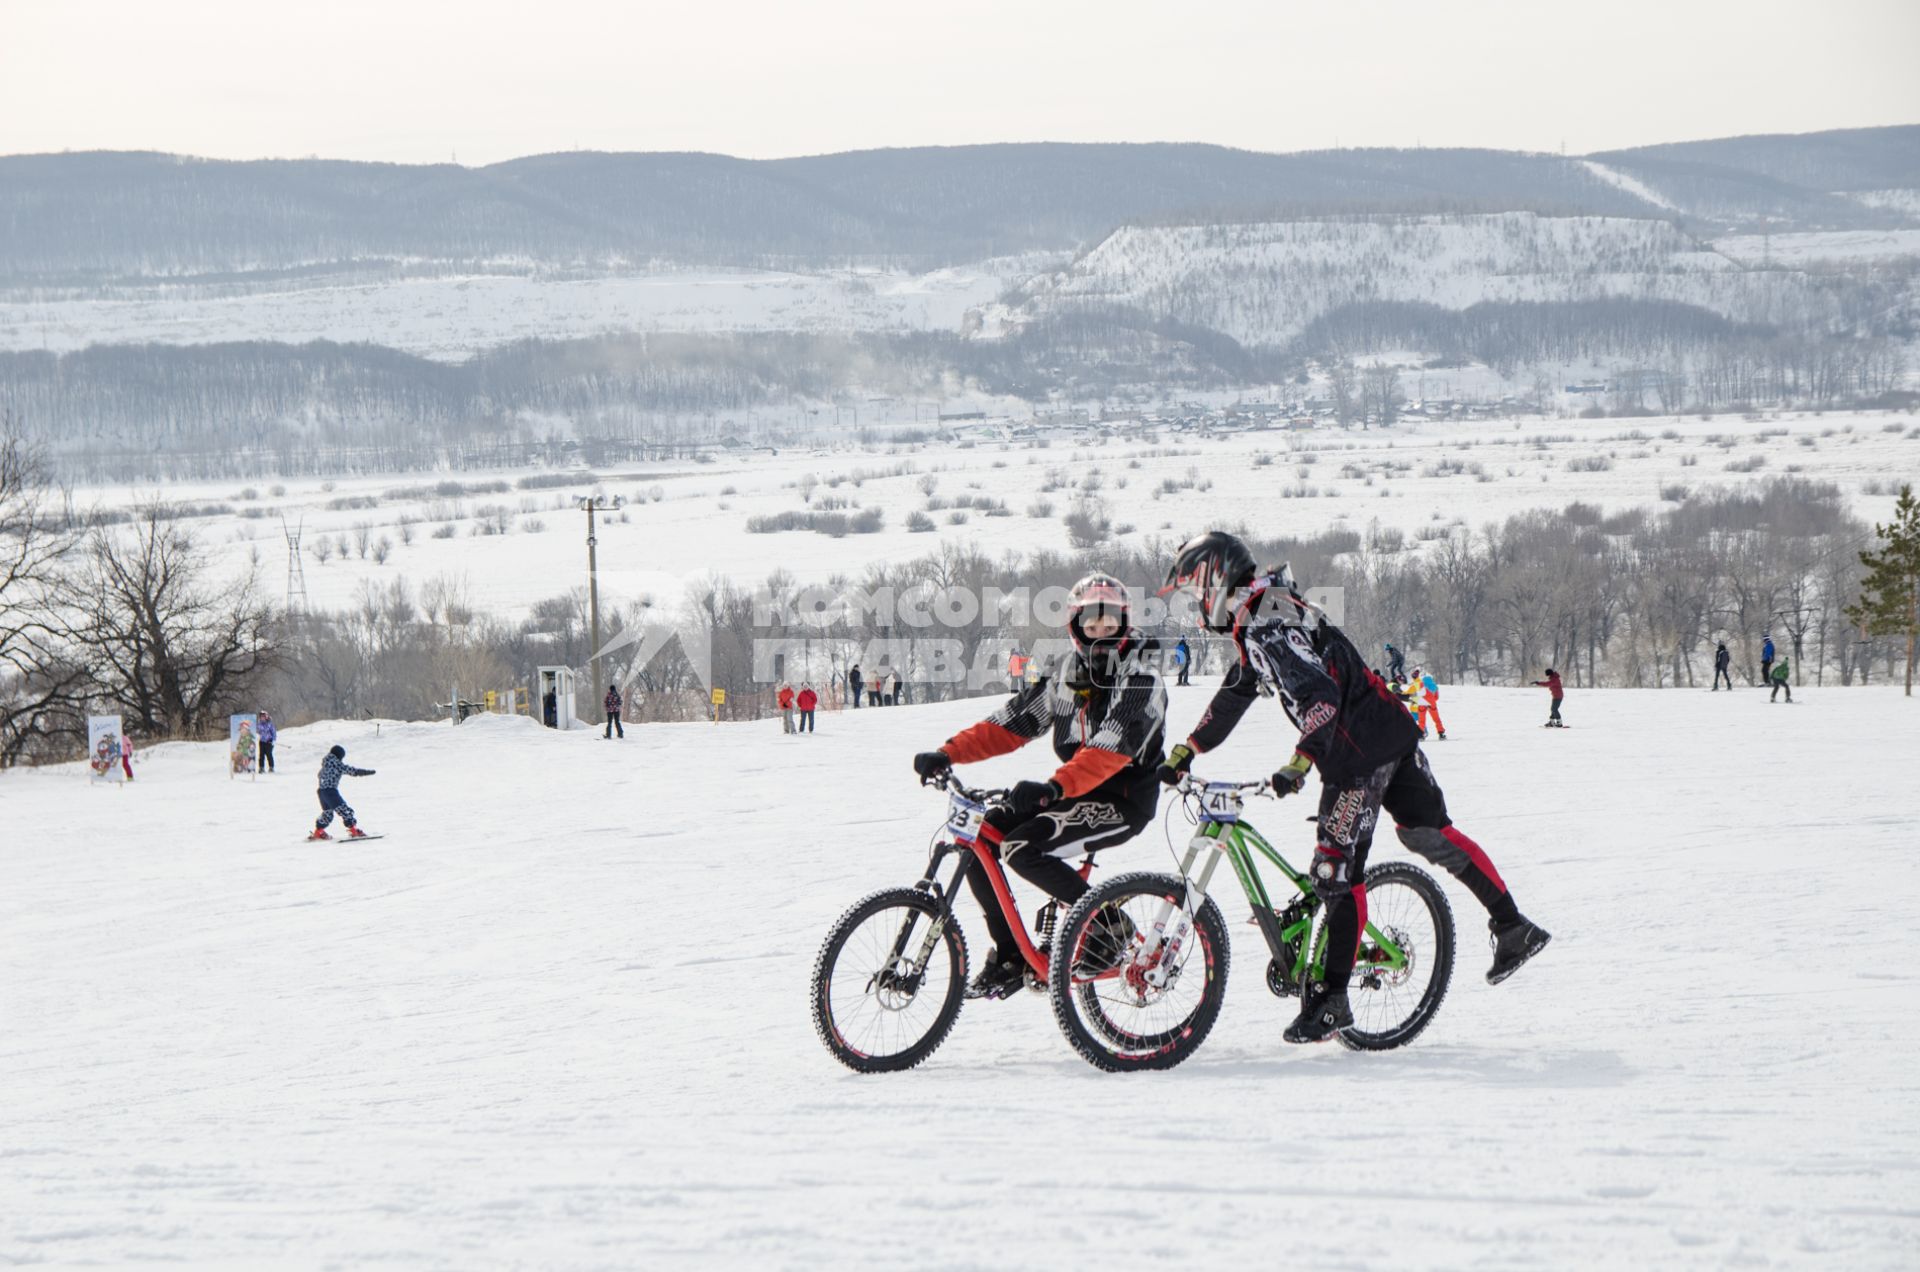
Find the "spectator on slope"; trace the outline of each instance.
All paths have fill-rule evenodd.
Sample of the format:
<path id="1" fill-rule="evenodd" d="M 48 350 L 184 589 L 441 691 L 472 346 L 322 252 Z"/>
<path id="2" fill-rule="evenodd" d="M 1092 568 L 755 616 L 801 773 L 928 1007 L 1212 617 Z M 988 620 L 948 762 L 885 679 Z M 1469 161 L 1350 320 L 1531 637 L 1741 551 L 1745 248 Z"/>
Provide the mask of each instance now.
<path id="1" fill-rule="evenodd" d="M 259 746 L 258 771 L 262 773 L 275 773 L 275 761 L 274 748 L 277 737 L 277 729 L 269 713 L 263 711 L 259 712 L 256 736 Z"/>
<path id="2" fill-rule="evenodd" d="M 543 696 L 543 716 L 546 727 L 557 728 L 557 692 L 550 688 Z"/>
<path id="3" fill-rule="evenodd" d="M 1427 717 L 1431 715 L 1438 739 L 1445 740 L 1447 735 L 1437 708 L 1438 690 L 1437 681 L 1418 666 L 1412 669 L 1414 683 L 1413 689 L 1420 696 L 1421 704 L 1417 710 L 1417 719 L 1423 738 L 1427 732 Z"/>
<path id="4" fill-rule="evenodd" d="M 1723 679 L 1729 691 L 1732 687 L 1730 676 L 1730 653 L 1724 641 L 1718 643 L 1714 660 L 1715 677 L 1712 692 L 1718 692 Z"/>
<path id="5" fill-rule="evenodd" d="M 882 705 L 884 673 L 877 673 L 867 680 L 867 704 L 870 708 Z"/>
<path id="6" fill-rule="evenodd" d="M 1403 653 L 1390 642 L 1383 645 L 1389 661 L 1388 671 L 1390 678 L 1394 681 L 1404 682 L 1406 678 L 1406 666 Z"/>
<path id="7" fill-rule="evenodd" d="M 899 671 L 895 670 L 890 678 L 888 696 L 888 705 L 900 705 L 904 700 L 905 683 L 903 677 Z"/>
<path id="8" fill-rule="evenodd" d="M 861 706 L 861 698 L 863 690 L 863 679 L 860 667 L 856 664 L 849 669 L 846 678 L 851 706 L 856 709 Z"/>
<path id="9" fill-rule="evenodd" d="M 126 781 L 131 782 L 135 779 L 131 766 L 131 755 L 133 751 L 130 738 L 123 734 L 120 740 L 120 759 Z"/>
<path id="10" fill-rule="evenodd" d="M 342 745 L 334 745 L 323 760 L 318 777 L 318 797 L 322 811 L 308 840 L 330 840 L 325 830 L 337 812 L 347 828 L 347 837 L 351 839 L 366 838 L 366 833 L 358 827 L 354 809 L 346 803 L 339 793 L 338 787 L 341 776 L 372 776 L 376 770 L 355 768 L 344 764 L 345 750 Z"/>
<path id="11" fill-rule="evenodd" d="M 780 712 L 784 734 L 793 734 L 797 731 L 793 713 L 795 704 L 795 693 L 790 685 L 783 683 L 778 688 L 776 696 L 777 705 Z"/>
<path id="12" fill-rule="evenodd" d="M 1177 671 L 1177 686 L 1189 686 L 1190 669 L 1192 658 L 1191 648 L 1183 635 L 1174 648 L 1173 661 Z"/>
<path id="13" fill-rule="evenodd" d="M 623 699 L 616 685 L 610 683 L 603 700 L 603 706 L 606 716 L 605 737 L 612 738 L 617 729 L 620 738 L 624 740 L 624 730 L 622 720 Z"/>
<path id="14" fill-rule="evenodd" d="M 1789 704 L 1793 702 L 1789 677 L 1789 659 L 1782 657 L 1773 666 L 1770 676 L 1771 688 L 1769 703 L 1773 702 L 1783 690 L 1786 694 L 1786 700 Z"/>
<path id="15" fill-rule="evenodd" d="M 1549 667 L 1545 671 L 1546 679 L 1532 682 L 1535 686 L 1548 688 L 1550 695 L 1550 716 L 1545 727 L 1565 727 L 1560 714 L 1564 692 L 1561 678 L 1555 669 Z"/>
<path id="16" fill-rule="evenodd" d="M 796 699 L 799 712 L 799 732 L 811 734 L 814 730 L 815 718 L 818 696 L 808 681 L 804 683 Z"/>
<path id="17" fill-rule="evenodd" d="M 1772 680 L 1772 668 L 1775 658 L 1775 646 L 1769 634 L 1763 634 L 1763 644 L 1761 654 L 1762 683 L 1765 684 Z"/>
<path id="18" fill-rule="evenodd" d="M 1263 690 L 1275 696 L 1300 734 L 1292 756 L 1272 777 L 1277 795 L 1298 793 L 1315 767 L 1321 776 L 1318 838 L 1309 877 L 1326 906 L 1327 946 L 1324 980 L 1304 986 L 1300 1014 L 1283 1034 L 1288 1043 L 1323 1042 L 1354 1023 L 1346 991 L 1366 919 L 1365 865 L 1378 815 L 1384 807 L 1406 847 L 1454 875 L 1487 910 L 1494 960 L 1486 979 L 1502 982 L 1549 942 L 1549 934 L 1523 917 L 1486 852 L 1454 825 L 1419 742 L 1418 732 L 1348 638 L 1303 597 L 1287 565 L 1261 571 L 1244 542 L 1216 530 L 1183 544 L 1168 571 L 1162 593 L 1182 588 L 1195 596 L 1206 628 L 1231 636 L 1240 657 L 1187 741 L 1174 747 L 1158 774 L 1164 783 L 1176 784 L 1195 756 L 1222 746 Z"/>

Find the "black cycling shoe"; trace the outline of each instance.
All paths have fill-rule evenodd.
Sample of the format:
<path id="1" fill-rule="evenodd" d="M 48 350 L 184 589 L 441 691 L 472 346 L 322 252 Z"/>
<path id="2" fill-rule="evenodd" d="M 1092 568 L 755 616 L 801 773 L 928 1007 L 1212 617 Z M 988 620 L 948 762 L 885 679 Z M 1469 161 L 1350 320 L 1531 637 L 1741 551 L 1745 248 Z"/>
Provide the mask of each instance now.
<path id="1" fill-rule="evenodd" d="M 1283 1033 L 1285 1042 L 1297 1044 L 1325 1042 L 1355 1022 L 1344 990 L 1332 992 L 1323 984 L 1316 982 L 1308 987 L 1300 1013 Z"/>
<path id="2" fill-rule="evenodd" d="M 1023 962 L 1001 961 L 994 950 L 965 993 L 967 999 L 1002 999 L 1017 993 L 1025 984 L 1025 967 Z"/>
<path id="3" fill-rule="evenodd" d="M 1505 926 L 1497 926 L 1490 920 L 1490 943 L 1494 952 L 1494 960 L 1485 978 L 1489 984 L 1498 984 L 1513 975 L 1525 962 L 1545 948 L 1551 938 L 1548 932 L 1522 917 Z"/>
<path id="4" fill-rule="evenodd" d="M 1103 908 L 1089 924 L 1079 957 L 1073 965 L 1074 974 L 1085 976 L 1096 976 L 1111 970 L 1125 960 L 1137 935 L 1137 927 L 1123 911 Z"/>

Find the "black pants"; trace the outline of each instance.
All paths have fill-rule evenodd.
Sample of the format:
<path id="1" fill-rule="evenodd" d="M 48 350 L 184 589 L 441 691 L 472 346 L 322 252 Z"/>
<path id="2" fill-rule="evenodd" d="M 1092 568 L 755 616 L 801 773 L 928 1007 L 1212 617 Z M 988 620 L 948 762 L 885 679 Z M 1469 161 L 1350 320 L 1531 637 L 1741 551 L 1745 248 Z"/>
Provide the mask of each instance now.
<path id="1" fill-rule="evenodd" d="M 1728 670 L 1723 667 L 1716 667 L 1713 685 L 1713 691 L 1717 691 L 1723 679 L 1729 691 L 1733 687 Z"/>
<path id="2" fill-rule="evenodd" d="M 1787 702 L 1792 703 L 1790 683 L 1784 679 L 1773 680 L 1769 698 L 1769 702 L 1775 701 L 1781 691 L 1785 691 Z"/>
<path id="3" fill-rule="evenodd" d="M 1551 698 L 1550 715 L 1550 723 L 1561 723 L 1560 707 L 1563 700 L 1560 696 Z"/>
<path id="4" fill-rule="evenodd" d="M 606 716 L 606 725 L 605 736 L 610 738 L 614 736 L 616 729 L 621 738 L 624 738 L 624 729 L 618 712 L 608 712 Z"/>
<path id="5" fill-rule="evenodd" d="M 1124 774 L 1087 794 L 1063 800 L 1034 817 L 1007 828 L 1005 808 L 989 813 L 982 835 L 983 842 L 996 843 L 1003 866 L 1069 906 L 1090 890 L 1070 860 L 1127 842 L 1153 821 L 1160 787 L 1149 769 L 1139 774 Z M 997 961 L 1018 960 L 1018 944 L 984 869 L 976 864 L 968 875 L 972 892 L 982 907 Z"/>
<path id="6" fill-rule="evenodd" d="M 801 709 L 799 713 L 798 731 L 806 733 L 814 732 L 815 713 L 814 709 Z"/>
<path id="7" fill-rule="evenodd" d="M 274 758 L 274 742 L 269 740 L 260 740 L 259 745 L 259 772 L 273 772 L 275 767 Z"/>
<path id="8" fill-rule="evenodd" d="M 862 704 L 862 690 L 857 682 L 853 687 L 851 696 L 853 708 L 858 709 Z"/>
<path id="9" fill-rule="evenodd" d="M 1479 845 L 1452 825 L 1443 796 L 1424 755 L 1417 747 L 1410 755 L 1381 767 L 1357 782 L 1345 785 L 1323 784 L 1319 813 L 1319 849 L 1347 857 L 1352 890 L 1328 904 L 1326 972 L 1328 986 L 1345 987 L 1366 921 L 1364 872 L 1379 812 L 1383 806 L 1393 818 L 1399 838 L 1408 849 L 1450 873 L 1466 887 L 1497 922 L 1509 922 L 1519 914 L 1497 870 Z"/>
<path id="10" fill-rule="evenodd" d="M 317 792 L 322 811 L 316 822 L 316 829 L 323 830 L 328 826 L 337 812 L 346 827 L 351 830 L 356 826 L 356 818 L 354 810 L 346 803 L 336 788 L 323 788 Z"/>
<path id="11" fill-rule="evenodd" d="M 1177 684 L 1181 686 L 1189 685 L 1190 661 L 1181 663 L 1178 670 Z"/>
<path id="12" fill-rule="evenodd" d="M 1771 681 L 1771 668 L 1773 663 L 1773 659 L 1764 659 L 1761 664 L 1761 668 L 1762 674 L 1761 678 L 1763 685 Z"/>

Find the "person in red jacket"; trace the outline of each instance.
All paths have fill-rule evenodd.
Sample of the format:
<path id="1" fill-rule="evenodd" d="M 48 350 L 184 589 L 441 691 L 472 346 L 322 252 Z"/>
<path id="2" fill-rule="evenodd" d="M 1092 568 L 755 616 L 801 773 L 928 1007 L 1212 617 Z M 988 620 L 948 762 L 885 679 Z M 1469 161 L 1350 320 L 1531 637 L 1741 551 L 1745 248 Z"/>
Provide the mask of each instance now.
<path id="1" fill-rule="evenodd" d="M 776 698 L 782 721 L 783 733 L 792 734 L 796 732 L 794 715 L 795 695 L 791 685 L 781 684 L 777 691 Z"/>
<path id="2" fill-rule="evenodd" d="M 1126 587 L 1111 576 L 1095 572 L 1072 588 L 1068 625 L 1075 649 L 1063 675 L 1046 675 L 1020 687 L 993 715 L 949 739 L 940 749 L 916 755 L 913 767 L 924 782 L 944 776 L 953 764 L 975 762 L 1012 752 L 1049 731 L 1060 763 L 1048 781 L 1021 780 L 988 815 L 980 836 L 1012 871 L 1068 906 L 1089 890 L 1069 860 L 1127 842 L 1152 822 L 1159 801 L 1156 769 L 1161 759 L 1168 698 L 1152 644 L 1131 627 Z M 984 913 L 994 947 L 968 992 L 970 997 L 1005 998 L 1025 982 L 1026 965 L 984 869 L 972 869 L 967 877 Z"/>
<path id="3" fill-rule="evenodd" d="M 1535 686 L 1548 688 L 1551 696 L 1550 717 L 1545 727 L 1566 727 L 1562 721 L 1560 711 L 1564 693 L 1561 677 L 1553 668 L 1547 668 L 1545 672 L 1546 679 L 1532 682 Z"/>
<path id="4" fill-rule="evenodd" d="M 818 697 L 810 683 L 804 683 L 796 698 L 799 714 L 798 731 L 805 733 L 813 733 L 815 725 L 815 713 Z"/>

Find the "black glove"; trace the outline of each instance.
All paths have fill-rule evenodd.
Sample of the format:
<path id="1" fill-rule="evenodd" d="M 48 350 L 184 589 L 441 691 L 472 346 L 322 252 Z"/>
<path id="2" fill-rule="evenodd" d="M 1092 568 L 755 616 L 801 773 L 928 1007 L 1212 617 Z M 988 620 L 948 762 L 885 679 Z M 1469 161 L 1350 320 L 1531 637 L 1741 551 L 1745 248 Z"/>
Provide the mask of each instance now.
<path id="1" fill-rule="evenodd" d="M 1050 780 L 1043 782 L 1024 780 L 1015 784 L 1007 797 L 1007 806 L 1015 824 L 1030 819 L 1059 799 L 1062 793 L 1058 784 Z"/>
<path id="2" fill-rule="evenodd" d="M 1283 798 L 1298 793 L 1303 787 L 1312 764 L 1306 757 L 1296 753 L 1291 761 L 1273 774 L 1271 783 L 1277 797 Z"/>
<path id="3" fill-rule="evenodd" d="M 1314 892 L 1325 902 L 1330 903 L 1351 892 L 1353 883 L 1349 875 L 1349 858 L 1324 845 L 1318 845 L 1309 870 L 1309 875 Z"/>
<path id="4" fill-rule="evenodd" d="M 1177 785 L 1181 778 L 1187 773 L 1195 754 L 1189 745 L 1183 743 L 1175 746 L 1168 754 L 1156 771 L 1156 776 L 1161 784 L 1171 787 Z"/>
<path id="5" fill-rule="evenodd" d="M 936 750 L 917 754 L 913 760 L 914 770 L 923 783 L 929 783 L 945 777 L 951 772 L 952 761 L 944 751 Z"/>

